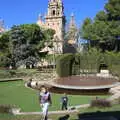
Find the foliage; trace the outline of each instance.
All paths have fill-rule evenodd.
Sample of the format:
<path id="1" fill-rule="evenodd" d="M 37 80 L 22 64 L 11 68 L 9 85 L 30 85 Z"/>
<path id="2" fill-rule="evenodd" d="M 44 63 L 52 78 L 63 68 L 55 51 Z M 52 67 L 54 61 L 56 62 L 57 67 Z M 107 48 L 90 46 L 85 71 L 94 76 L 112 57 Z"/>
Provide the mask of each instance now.
<path id="1" fill-rule="evenodd" d="M 110 72 L 114 75 L 119 77 L 120 79 L 120 53 L 112 52 L 106 52 L 105 57 L 106 60 L 109 67 Z"/>
<path id="2" fill-rule="evenodd" d="M 8 67 L 11 61 L 10 59 L 10 55 L 9 44 L 9 32 L 7 32 L 3 34 L 2 35 L 0 38 L 0 66 L 3 67 Z"/>
<path id="3" fill-rule="evenodd" d="M 72 61 L 73 62 L 69 62 L 72 60 L 68 58 L 66 58 L 70 55 L 68 54 L 62 55 L 58 57 L 57 62 L 57 72 L 59 76 L 63 77 L 65 76 L 60 74 L 68 73 L 67 74 L 67 76 L 69 72 L 69 71 L 73 71 L 71 72 L 73 73 L 68 75 L 73 75 L 88 74 L 95 74 L 99 72 L 100 72 L 101 69 L 108 69 L 112 75 L 117 76 L 120 78 L 120 53 L 113 52 L 109 52 L 107 51 L 104 53 L 102 53 L 96 49 L 93 48 L 91 49 L 87 52 L 86 52 L 79 54 L 71 55 L 73 56 Z M 72 67 L 69 67 L 69 65 L 71 65 L 72 63 Z M 65 61 L 67 61 L 67 65 L 66 63 Z M 103 67 L 107 66 L 106 67 L 106 68 Z M 69 70 L 70 68 L 71 70 Z M 64 73 L 62 73 L 63 71 Z M 64 66 L 66 67 L 63 67 Z M 65 69 L 65 72 L 64 71 Z"/>
<path id="4" fill-rule="evenodd" d="M 90 18 L 86 18 L 84 22 L 82 27 L 81 34 L 82 38 L 90 40 L 91 46 L 97 47 L 102 49 L 102 53 L 103 52 L 106 50 L 112 51 L 110 50 L 120 51 L 120 44 L 119 40 L 120 32 L 120 6 L 120 1 L 118 0 L 109 0 L 108 3 L 106 3 L 104 11 L 100 11 L 96 16 L 93 22 Z"/>
<path id="5" fill-rule="evenodd" d="M 40 111 L 40 109 L 38 97 L 38 91 L 33 90 L 26 88 L 23 81 L 16 81 L 12 82 L 4 82 L 0 83 L 0 87 L 2 90 L 0 92 L 0 104 L 6 104 L 17 105 L 20 109 L 21 107 L 21 111 L 26 112 Z M 72 106 L 81 104 L 85 104 L 89 103 L 92 97 L 93 96 L 89 96 L 85 95 L 87 96 L 83 95 L 85 96 L 79 95 L 70 95 L 68 96 L 69 98 L 69 105 Z M 52 97 L 52 103 L 53 103 L 51 107 L 50 106 L 50 111 L 59 110 L 60 108 L 60 104 L 58 104 L 58 100 L 59 102 L 61 98 L 61 95 L 59 94 L 54 94 L 53 92 Z M 104 98 L 109 96 L 98 96 Z"/>
<path id="6" fill-rule="evenodd" d="M 8 45 L 9 47 L 9 32 L 7 32 L 3 34 L 2 35 L 0 38 L 0 52 L 3 52 L 8 53 L 9 51 L 8 47 L 9 49 Z"/>
<path id="7" fill-rule="evenodd" d="M 36 62 L 38 58 L 38 52 L 37 45 L 38 45 L 41 40 L 42 42 L 42 35 L 43 35 L 39 27 L 40 26 L 38 26 L 34 24 L 29 25 L 29 24 L 27 25 L 13 26 L 10 33 L 11 48 L 11 52 L 13 65 L 15 67 L 17 67 L 24 64 L 29 63 L 33 65 L 33 67 Z M 32 59 L 37 59 L 35 60 Z"/>
<path id="8" fill-rule="evenodd" d="M 50 41 L 52 40 L 55 33 L 55 31 L 51 29 L 44 29 L 39 27 L 38 25 L 34 24 L 24 24 L 22 25 L 14 25 L 9 32 L 4 33 L 0 38 L 0 66 L 4 67 L 8 66 L 9 68 L 10 64 L 13 68 L 17 68 L 22 65 L 27 65 L 28 69 L 30 66 L 34 67 L 40 59 L 42 57 L 46 57 L 43 55 L 39 53 L 41 52 L 39 52 L 45 45 L 45 41 L 50 42 L 51 42 L 49 45 L 50 46 L 52 47 L 52 42 Z"/>
<path id="9" fill-rule="evenodd" d="M 58 57 L 56 65 L 57 65 L 56 68 L 56 70 L 59 76 L 62 77 L 67 77 L 72 75 L 72 66 L 74 58 L 74 55 L 72 54 L 63 54 L 65 55 L 60 55 L 62 56 Z"/>
<path id="10" fill-rule="evenodd" d="M 111 102 L 105 99 L 101 99 L 97 98 L 93 100 L 92 99 L 90 106 L 93 107 L 103 107 L 103 108 L 107 107 L 111 107 Z"/>
<path id="11" fill-rule="evenodd" d="M 10 113 L 12 108 L 18 108 L 14 105 L 0 105 L 0 113 Z"/>
<path id="12" fill-rule="evenodd" d="M 99 68 L 100 62 L 100 57 L 101 53 L 95 49 L 91 49 L 87 52 L 82 53 L 84 54 L 76 54 L 75 56 L 75 60 L 72 66 L 72 72 L 73 70 L 72 74 L 75 75 L 79 75 L 85 73 L 83 74 L 87 73 L 85 74 L 97 73 Z"/>
<path id="13" fill-rule="evenodd" d="M 47 45 L 47 46 L 51 48 L 52 46 L 53 48 L 53 39 L 55 32 L 55 30 L 49 29 L 43 29 L 44 37 L 45 42 Z"/>

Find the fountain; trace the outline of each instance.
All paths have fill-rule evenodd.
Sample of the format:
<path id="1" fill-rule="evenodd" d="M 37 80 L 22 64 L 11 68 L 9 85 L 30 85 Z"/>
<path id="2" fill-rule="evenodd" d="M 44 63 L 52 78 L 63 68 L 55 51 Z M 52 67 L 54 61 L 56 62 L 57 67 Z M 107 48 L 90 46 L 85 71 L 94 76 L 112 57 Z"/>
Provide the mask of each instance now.
<path id="1" fill-rule="evenodd" d="M 61 78 L 57 78 L 54 80 L 49 82 L 49 81 L 40 82 L 34 81 L 33 82 L 32 84 L 31 82 L 31 87 L 35 89 L 39 89 L 41 85 L 46 85 L 49 89 L 51 92 L 56 93 L 65 93 L 75 95 L 86 95 L 84 94 L 91 95 L 108 94 L 110 89 L 119 85 L 120 85 L 119 80 L 120 79 L 116 79 L 118 78 L 112 76 L 106 77 L 94 75 L 82 75 L 78 76 L 73 76 Z"/>

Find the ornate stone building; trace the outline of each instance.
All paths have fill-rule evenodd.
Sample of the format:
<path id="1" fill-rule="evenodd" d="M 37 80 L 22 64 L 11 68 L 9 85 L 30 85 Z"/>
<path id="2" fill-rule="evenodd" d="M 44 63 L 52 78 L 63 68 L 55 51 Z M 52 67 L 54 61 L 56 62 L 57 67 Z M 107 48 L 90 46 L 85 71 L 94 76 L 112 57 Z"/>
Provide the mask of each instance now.
<path id="1" fill-rule="evenodd" d="M 0 34 L 4 33 L 5 31 L 4 25 L 4 21 L 2 20 L 0 20 Z"/>
<path id="2" fill-rule="evenodd" d="M 49 0 L 48 5 L 48 9 L 47 13 L 44 18 L 44 20 L 43 20 L 41 15 L 39 15 L 37 23 L 38 25 L 46 28 L 50 28 L 55 30 L 56 34 L 54 36 L 53 45 L 54 53 L 63 53 L 63 44 L 64 40 L 65 26 L 65 21 L 64 8 L 62 0 Z"/>

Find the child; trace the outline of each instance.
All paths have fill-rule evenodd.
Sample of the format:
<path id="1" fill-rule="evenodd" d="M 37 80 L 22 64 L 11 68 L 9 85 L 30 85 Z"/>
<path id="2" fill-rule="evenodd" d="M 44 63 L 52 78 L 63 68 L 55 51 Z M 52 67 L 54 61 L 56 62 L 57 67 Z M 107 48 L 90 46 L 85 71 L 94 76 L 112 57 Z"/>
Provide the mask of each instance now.
<path id="1" fill-rule="evenodd" d="M 65 95 L 61 97 L 61 101 L 62 105 L 61 109 L 64 110 L 64 109 L 67 110 L 68 108 L 68 98 L 66 94 L 66 93 L 63 94 Z"/>

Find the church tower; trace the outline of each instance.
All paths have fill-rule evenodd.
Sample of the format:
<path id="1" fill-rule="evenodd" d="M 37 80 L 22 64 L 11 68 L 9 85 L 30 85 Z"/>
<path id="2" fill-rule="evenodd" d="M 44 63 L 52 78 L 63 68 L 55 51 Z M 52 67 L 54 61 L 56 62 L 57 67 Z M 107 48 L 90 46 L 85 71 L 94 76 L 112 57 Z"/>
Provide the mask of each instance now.
<path id="1" fill-rule="evenodd" d="M 55 30 L 56 34 L 55 34 L 53 43 L 54 49 L 55 52 L 58 53 L 62 53 L 63 51 L 64 34 L 65 30 L 65 19 L 64 12 L 64 8 L 62 0 L 49 0 L 48 7 L 47 15 L 45 17 L 45 21 L 46 27 L 50 28 Z"/>
<path id="2" fill-rule="evenodd" d="M 5 32 L 4 24 L 4 20 L 0 19 L 0 35 Z"/>

